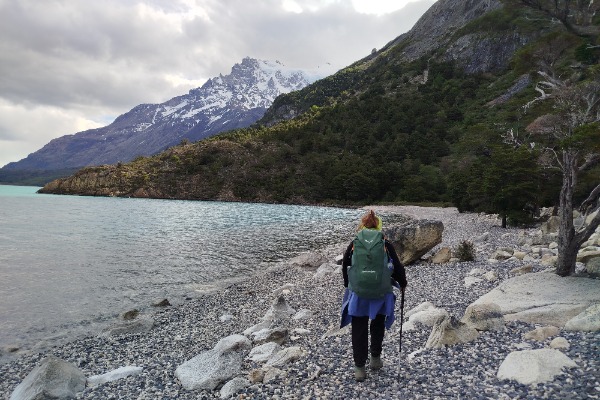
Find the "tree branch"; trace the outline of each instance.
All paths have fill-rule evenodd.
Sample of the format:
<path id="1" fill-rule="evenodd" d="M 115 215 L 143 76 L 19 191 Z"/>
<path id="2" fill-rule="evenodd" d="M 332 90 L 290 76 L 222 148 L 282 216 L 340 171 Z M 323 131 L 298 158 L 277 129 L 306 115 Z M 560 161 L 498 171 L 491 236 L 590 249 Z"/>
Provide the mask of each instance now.
<path id="1" fill-rule="evenodd" d="M 575 235 L 575 240 L 579 247 L 593 234 L 600 224 L 600 212 L 597 212 L 593 219 L 586 225 L 584 224 L 582 228 L 578 230 Z M 595 212 L 600 208 L 600 205 L 596 205 L 595 209 L 592 210 Z"/>
<path id="2" fill-rule="evenodd" d="M 588 159 L 579 167 L 578 172 L 582 172 L 591 168 L 598 164 L 600 161 L 600 153 L 598 154 L 592 154 L 589 159 Z"/>
<path id="3" fill-rule="evenodd" d="M 594 203 L 597 203 L 597 206 L 600 205 L 599 201 L 600 199 L 600 184 L 598 184 L 591 192 L 588 197 L 584 200 L 580 206 L 580 211 L 585 213 L 586 215 L 590 214 L 589 210 L 593 208 Z"/>

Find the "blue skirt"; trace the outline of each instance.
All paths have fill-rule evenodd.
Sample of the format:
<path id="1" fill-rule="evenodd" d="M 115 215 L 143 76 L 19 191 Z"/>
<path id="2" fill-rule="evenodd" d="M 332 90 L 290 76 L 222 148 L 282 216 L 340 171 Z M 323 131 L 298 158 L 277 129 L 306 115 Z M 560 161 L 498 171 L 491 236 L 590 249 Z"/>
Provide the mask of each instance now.
<path id="1" fill-rule="evenodd" d="M 346 287 L 343 298 L 340 329 L 350 323 L 352 319 L 352 316 L 361 317 L 368 317 L 374 320 L 378 313 L 386 316 L 385 323 L 386 329 L 390 329 L 395 320 L 395 316 L 394 312 L 396 297 L 393 292 L 387 293 L 383 299 L 365 299 L 360 297 Z"/>

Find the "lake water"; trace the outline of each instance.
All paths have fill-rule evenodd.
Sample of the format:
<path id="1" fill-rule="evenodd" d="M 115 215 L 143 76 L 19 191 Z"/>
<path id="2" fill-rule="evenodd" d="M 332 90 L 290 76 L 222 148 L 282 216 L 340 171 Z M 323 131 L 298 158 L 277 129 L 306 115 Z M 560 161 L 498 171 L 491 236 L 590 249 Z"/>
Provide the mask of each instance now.
<path id="1" fill-rule="evenodd" d="M 294 256 L 304 251 L 350 239 L 361 212 L 356 210 L 319 207 L 234 203 L 44 195 L 36 193 L 37 187 L 0 186 L 0 347 L 15 345 L 29 348 L 38 342 L 48 344 L 90 332 L 122 312 L 134 308 L 144 308 L 160 298 L 168 298 L 175 301 L 196 288 L 226 277 L 234 277 L 267 267 L 269 263 Z"/>

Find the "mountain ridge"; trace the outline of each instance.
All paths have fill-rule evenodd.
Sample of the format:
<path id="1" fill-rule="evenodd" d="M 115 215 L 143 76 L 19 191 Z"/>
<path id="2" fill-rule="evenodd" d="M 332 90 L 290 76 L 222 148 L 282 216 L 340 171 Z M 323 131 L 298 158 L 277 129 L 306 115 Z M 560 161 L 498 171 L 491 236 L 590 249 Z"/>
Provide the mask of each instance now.
<path id="1" fill-rule="evenodd" d="M 130 161 L 137 156 L 145 156 L 157 153 L 184 140 L 196 141 L 226 130 L 249 126 L 260 118 L 278 95 L 299 89 L 319 78 L 317 74 L 286 67 L 277 61 L 272 62 L 247 57 L 233 66 L 230 74 L 210 78 L 201 87 L 192 89 L 187 94 L 178 96 L 158 104 L 140 104 L 118 117 L 110 125 L 56 138 L 37 151 L 22 160 L 7 164 L 3 170 L 55 170 Z"/>

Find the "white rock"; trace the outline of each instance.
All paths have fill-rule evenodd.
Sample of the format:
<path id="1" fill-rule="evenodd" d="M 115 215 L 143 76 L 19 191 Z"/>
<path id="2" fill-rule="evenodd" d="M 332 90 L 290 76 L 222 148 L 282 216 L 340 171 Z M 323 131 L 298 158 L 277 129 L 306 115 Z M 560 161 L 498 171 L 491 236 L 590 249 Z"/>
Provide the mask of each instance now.
<path id="1" fill-rule="evenodd" d="M 182 386 L 187 390 L 204 389 L 214 390 L 220 384 L 227 381 L 237 375 L 241 370 L 243 354 L 241 353 L 251 348 L 251 343 L 249 339 L 241 335 L 232 335 L 220 340 L 214 348 L 201 353 L 177 367 L 175 371 L 175 375 L 179 380 Z"/>
<path id="2" fill-rule="evenodd" d="M 219 317 L 219 318 L 221 322 L 226 322 L 230 321 L 234 318 L 233 315 L 229 314 L 225 314 Z"/>
<path id="3" fill-rule="evenodd" d="M 415 351 L 414 351 L 407 355 L 407 360 L 410 362 L 414 360 L 414 358 L 427 349 L 421 348 L 423 349 L 419 349 Z"/>
<path id="4" fill-rule="evenodd" d="M 405 329 L 408 331 L 414 330 L 417 323 L 430 327 L 432 327 L 439 318 L 444 316 L 448 316 L 448 312 L 443 309 L 435 307 L 432 303 L 428 302 L 424 302 L 412 309 L 407 312 L 408 320 L 403 326 L 403 330 Z"/>
<path id="5" fill-rule="evenodd" d="M 269 360 L 272 356 L 281 350 L 281 346 L 274 342 L 268 342 L 252 349 L 250 353 L 247 358 L 255 362 L 265 362 Z"/>
<path id="6" fill-rule="evenodd" d="M 570 348 L 570 344 L 566 338 L 562 337 L 557 337 L 552 340 L 550 344 L 550 348 L 556 349 L 559 350 L 567 350 Z"/>
<path id="7" fill-rule="evenodd" d="M 313 315 L 312 311 L 308 309 L 301 309 L 294 315 L 292 317 L 293 320 L 299 320 L 308 319 L 312 317 Z"/>
<path id="8" fill-rule="evenodd" d="M 300 335 L 306 335 L 310 333 L 311 331 L 307 329 L 303 328 L 294 328 L 292 331 L 293 334 Z"/>
<path id="9" fill-rule="evenodd" d="M 261 321 L 261 322 L 257 324 L 250 327 L 243 331 L 243 335 L 250 336 L 255 333 L 265 329 L 269 329 L 271 326 L 271 322 L 269 321 Z"/>
<path id="10" fill-rule="evenodd" d="M 490 282 L 494 282 L 494 281 L 498 280 L 498 276 L 496 272 L 494 271 L 487 271 L 483 276 L 484 279 Z"/>
<path id="11" fill-rule="evenodd" d="M 283 349 L 276 353 L 273 357 L 269 359 L 266 364 L 267 366 L 278 367 L 282 366 L 286 364 L 297 360 L 305 355 L 305 351 L 300 347 L 295 346 Z"/>
<path id="12" fill-rule="evenodd" d="M 562 368 L 572 368 L 578 366 L 575 362 L 559 351 L 554 349 L 539 349 L 535 350 L 528 350 L 513 352 L 509 354 L 500 366 L 497 375 L 498 379 L 502 380 L 511 379 L 523 384 L 529 385 L 547 382 L 553 380 L 557 375 L 562 374 Z"/>
<path id="13" fill-rule="evenodd" d="M 435 308 L 435 306 L 433 303 L 426 301 L 407 311 L 405 315 L 407 317 L 409 317 L 414 314 L 431 308 Z"/>
<path id="14" fill-rule="evenodd" d="M 131 376 L 139 375 L 143 371 L 143 367 L 131 366 L 125 366 L 108 372 L 104 374 L 91 376 L 87 378 L 87 382 L 88 386 L 95 386 L 106 383 L 106 382 L 110 382 Z"/>
<path id="15" fill-rule="evenodd" d="M 221 388 L 220 393 L 220 399 L 226 399 L 230 398 L 236 394 L 240 390 L 250 386 L 250 381 L 244 378 L 240 377 L 236 377 L 228 382 Z"/>
<path id="16" fill-rule="evenodd" d="M 330 337 L 337 337 L 342 336 L 349 335 L 351 330 L 351 325 L 349 324 L 342 328 L 335 327 L 328 330 L 327 332 L 323 334 L 321 338 L 324 339 Z"/>
<path id="17" fill-rule="evenodd" d="M 600 303 L 591 306 L 586 309 L 581 313 L 566 322 L 565 329 L 571 331 L 586 331 L 593 332 L 600 331 Z"/>

